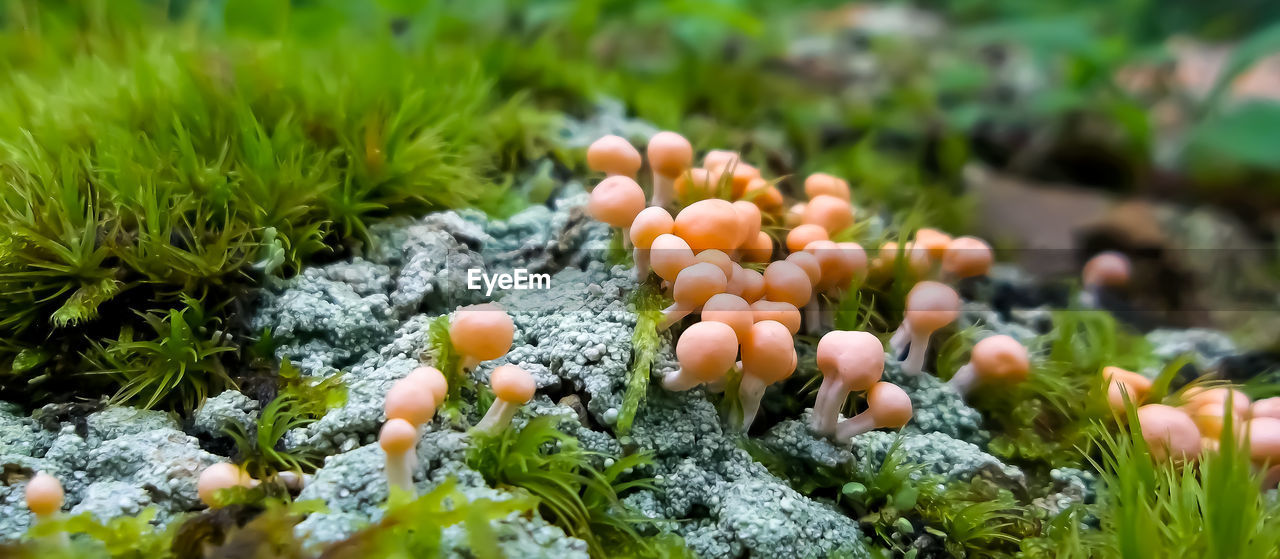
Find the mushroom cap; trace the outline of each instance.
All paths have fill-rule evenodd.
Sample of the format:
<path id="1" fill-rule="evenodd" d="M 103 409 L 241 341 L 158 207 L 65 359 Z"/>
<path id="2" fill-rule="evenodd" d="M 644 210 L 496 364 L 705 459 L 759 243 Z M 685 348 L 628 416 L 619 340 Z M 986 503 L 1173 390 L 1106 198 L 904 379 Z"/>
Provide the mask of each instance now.
<path id="1" fill-rule="evenodd" d="M 1216 440 L 1220 439 L 1225 429 L 1227 415 L 1225 406 L 1219 403 L 1207 402 L 1197 406 L 1183 408 L 1196 424 L 1204 438 L 1210 438 Z M 1232 417 L 1234 427 L 1239 428 L 1244 419 L 1243 417 Z"/>
<path id="2" fill-rule="evenodd" d="M 1280 419 L 1264 417 L 1250 419 L 1245 426 L 1248 433 L 1250 445 L 1250 454 L 1255 462 L 1273 465 L 1280 464 Z"/>
<path id="3" fill-rule="evenodd" d="M 813 173 L 806 178 L 804 182 L 804 188 L 807 197 L 812 198 L 823 195 L 833 196 L 848 201 L 850 200 L 850 192 L 848 183 L 842 179 L 826 173 Z"/>
<path id="4" fill-rule="evenodd" d="M 450 322 L 450 339 L 455 348 L 463 354 L 480 360 L 491 360 L 505 355 L 511 347 L 514 335 L 514 322 L 504 309 L 494 304 L 487 303 L 463 307 L 455 311 Z"/>
<path id="5" fill-rule="evenodd" d="M 774 301 L 788 302 L 798 308 L 805 306 L 810 300 L 812 292 L 812 286 L 808 274 L 799 266 L 791 262 L 783 261 L 776 261 L 768 265 L 763 275 L 765 286 L 765 298 Z"/>
<path id="6" fill-rule="evenodd" d="M 807 246 L 814 241 L 830 239 L 827 229 L 817 224 L 805 223 L 795 227 L 787 234 L 786 241 L 786 245 L 789 251 L 794 252 L 800 252 Z"/>
<path id="7" fill-rule="evenodd" d="M 1280 419 L 1280 397 L 1273 397 L 1255 401 L 1250 407 L 1250 416 L 1255 418 L 1260 417 L 1267 417 Z"/>
<path id="8" fill-rule="evenodd" d="M 418 433 L 416 428 L 409 422 L 399 418 L 387 420 L 383 425 L 379 434 L 379 445 L 387 455 L 402 455 L 413 450 L 418 441 Z"/>
<path id="9" fill-rule="evenodd" d="M 821 264 L 815 255 L 809 252 L 795 252 L 788 255 L 784 260 L 800 267 L 806 274 L 810 281 L 811 286 L 818 285 L 822 277 L 822 269 Z"/>
<path id="10" fill-rule="evenodd" d="M 593 170 L 613 175 L 622 175 L 634 177 L 642 165 L 641 156 L 637 149 L 627 140 L 617 135 L 607 135 L 598 139 L 587 148 L 587 165 Z"/>
<path id="11" fill-rule="evenodd" d="M 229 488 L 248 485 L 249 480 L 246 472 L 240 467 L 234 464 L 223 462 L 213 464 L 202 471 L 197 482 L 197 493 L 200 500 L 208 506 L 214 506 L 214 497 L 217 492 Z"/>
<path id="12" fill-rule="evenodd" d="M 796 364 L 794 342 L 791 332 L 784 324 L 771 320 L 764 320 L 750 325 L 748 338 L 741 342 L 741 354 L 744 374 L 749 374 L 761 380 L 766 384 L 773 384 L 790 376 L 794 371 Z"/>
<path id="13" fill-rule="evenodd" d="M 721 322 L 729 326 L 733 329 L 738 340 L 746 340 L 751 334 L 751 329 L 754 322 L 754 314 L 749 303 L 739 296 L 727 293 L 717 293 L 707 300 L 704 304 L 700 314 L 701 320 Z"/>
<path id="14" fill-rule="evenodd" d="M 698 262 L 703 262 L 715 265 L 724 273 L 727 279 L 733 275 L 733 267 L 735 264 L 731 258 L 725 252 L 718 249 L 708 249 L 697 253 L 694 259 Z"/>
<path id="15" fill-rule="evenodd" d="M 916 231 L 914 244 L 926 250 L 930 258 L 936 260 L 942 259 L 952 240 L 951 236 L 939 230 L 932 228 L 922 228 Z"/>
<path id="16" fill-rule="evenodd" d="M 427 388 L 434 398 L 436 404 L 443 402 L 447 396 L 448 388 L 448 383 L 443 373 L 434 367 L 426 366 L 421 366 L 412 370 L 405 378 L 406 381 L 414 383 Z"/>
<path id="17" fill-rule="evenodd" d="M 789 207 L 786 212 L 783 219 L 783 224 L 786 228 L 791 229 L 795 228 L 803 223 L 803 215 L 807 204 L 803 202 L 798 202 Z"/>
<path id="18" fill-rule="evenodd" d="M 38 517 L 48 516 L 59 511 L 64 503 L 65 495 L 62 485 L 56 477 L 44 472 L 39 472 L 28 481 L 25 490 L 25 498 L 28 509 Z"/>
<path id="19" fill-rule="evenodd" d="M 820 195 L 811 199 L 807 204 L 802 215 L 802 222 L 808 224 L 815 224 L 821 226 L 830 234 L 834 234 L 852 226 L 854 222 L 853 209 L 849 202 L 843 199 L 828 195 Z"/>
<path id="20" fill-rule="evenodd" d="M 658 276 L 667 281 L 674 282 L 681 271 L 697 262 L 693 251 L 685 240 L 673 234 L 663 234 L 655 238 L 650 248 L 650 266 Z"/>
<path id="21" fill-rule="evenodd" d="M 674 220 L 668 211 L 664 208 L 656 206 L 652 206 L 644 209 L 636 215 L 630 226 L 629 235 L 631 242 L 637 247 L 644 249 L 650 249 L 658 236 L 672 233 L 674 226 Z"/>
<path id="22" fill-rule="evenodd" d="M 724 323 L 713 321 L 702 321 L 694 324 L 685 329 L 677 341 L 676 354 L 682 370 L 703 382 L 710 382 L 720 379 L 734 366 L 738 348 L 738 341 L 733 329 Z"/>
<path id="23" fill-rule="evenodd" d="M 1131 268 L 1129 259 L 1121 253 L 1113 251 L 1105 251 L 1093 256 L 1085 265 L 1083 271 L 1083 281 L 1086 286 L 1095 286 L 1118 287 L 1128 283 L 1131 273 Z"/>
<path id="24" fill-rule="evenodd" d="M 729 172 L 730 199 L 736 200 L 744 196 L 754 180 L 762 178 L 759 170 L 753 166 L 739 160 L 725 165 L 711 168 L 718 178 Z"/>
<path id="25" fill-rule="evenodd" d="M 676 178 L 673 184 L 677 199 L 684 201 L 693 201 L 717 197 L 720 175 L 704 168 L 692 168 L 681 174 Z"/>
<path id="26" fill-rule="evenodd" d="M 880 340 L 870 333 L 859 331 L 849 331 L 833 330 L 822 337 L 817 346 L 817 365 L 825 377 L 837 376 L 850 391 L 865 391 L 875 385 L 883 375 L 885 355 L 884 348 Z"/>
<path id="27" fill-rule="evenodd" d="M 739 237 L 736 247 L 742 247 L 754 240 L 761 231 L 762 217 L 759 207 L 750 202 L 740 200 L 732 203 L 734 209 L 737 215 L 739 226 Z"/>
<path id="28" fill-rule="evenodd" d="M 874 268 L 879 275 L 891 275 L 895 270 L 900 250 L 906 260 L 907 270 L 918 277 L 926 275 L 931 267 L 927 251 L 909 242 L 900 248 L 896 242 L 884 242 L 877 252 L 877 263 Z"/>
<path id="29" fill-rule="evenodd" d="M 700 262 L 686 268 L 678 274 L 673 289 L 673 297 L 678 305 L 685 310 L 691 310 L 701 306 L 715 294 L 724 293 L 727 286 L 727 279 L 721 269 L 716 265 L 704 262 Z"/>
<path id="30" fill-rule="evenodd" d="M 1027 349 L 1015 339 L 1006 335 L 995 335 L 983 339 L 973 346 L 971 361 L 975 371 L 987 381 L 997 381 L 1011 384 L 1025 381 L 1029 375 L 1030 365 Z"/>
<path id="31" fill-rule="evenodd" d="M 793 336 L 798 333 L 801 326 L 801 314 L 798 308 L 790 303 L 760 299 L 751 304 L 754 321 L 758 322 L 767 320 L 779 322 L 784 325 Z"/>
<path id="32" fill-rule="evenodd" d="M 764 280 L 762 274 L 750 268 L 744 268 L 735 263 L 733 270 L 726 287 L 726 292 L 739 296 L 747 302 L 752 303 L 764 296 Z"/>
<path id="33" fill-rule="evenodd" d="M 952 240 L 947 246 L 942 257 L 942 270 L 959 278 L 975 277 L 987 275 L 994 260 L 992 249 L 985 241 L 972 236 L 964 236 Z"/>
<path id="34" fill-rule="evenodd" d="M 729 163 L 740 159 L 738 152 L 727 150 L 709 150 L 704 156 L 703 161 L 703 167 L 710 169 L 719 168 L 724 166 Z"/>
<path id="35" fill-rule="evenodd" d="M 692 147 L 688 140 L 678 133 L 667 131 L 662 131 L 651 137 L 646 148 L 646 153 L 651 167 L 657 174 L 673 179 L 677 177 L 692 165 L 693 155 Z"/>
<path id="36" fill-rule="evenodd" d="M 436 399 L 429 386 L 402 379 L 391 386 L 386 395 L 384 405 L 385 414 L 388 419 L 398 418 L 403 419 L 416 426 L 424 425 L 429 422 L 435 413 L 436 405 Z"/>
<path id="37" fill-rule="evenodd" d="M 1153 386 L 1153 381 L 1143 375 L 1114 366 L 1107 366 L 1103 368 L 1102 373 L 1104 380 L 1108 382 L 1119 382 L 1124 384 L 1130 388 L 1130 393 L 1139 397 L 1145 397 Z"/>
<path id="38" fill-rule="evenodd" d="M 918 332 L 933 332 L 953 322 L 958 316 L 961 304 L 958 294 L 950 287 L 942 283 L 931 281 L 924 281 L 915 285 L 907 295 L 905 318 L 910 324 L 910 328 Z"/>
<path id="39" fill-rule="evenodd" d="M 613 227 L 624 228 L 629 227 L 637 216 L 647 206 L 644 192 L 634 180 L 626 176 L 616 175 L 602 180 L 590 193 L 587 210 L 592 217 Z"/>
<path id="40" fill-rule="evenodd" d="M 490 376 L 490 383 L 496 397 L 500 400 L 508 402 L 525 403 L 531 400 L 536 391 L 536 383 L 532 375 L 520 367 L 513 365 L 503 365 L 494 369 Z"/>
<path id="41" fill-rule="evenodd" d="M 868 257 L 866 252 L 862 246 L 856 242 L 847 241 L 836 243 L 847 263 L 850 268 L 851 274 L 849 281 L 859 283 L 863 282 L 868 271 Z"/>
<path id="42" fill-rule="evenodd" d="M 898 386 L 887 382 L 876 382 L 869 390 L 867 397 L 867 403 L 878 428 L 898 428 L 903 426 L 913 417 L 913 407 L 909 395 Z"/>
<path id="43" fill-rule="evenodd" d="M 1160 404 L 1149 404 L 1138 408 L 1137 415 L 1142 434 L 1151 451 L 1152 456 L 1158 460 L 1164 460 L 1172 457 L 1176 460 L 1183 460 L 1198 455 L 1201 450 L 1201 432 L 1189 415 L 1180 409 Z"/>
<path id="44" fill-rule="evenodd" d="M 775 213 L 783 207 L 784 203 L 784 198 L 781 192 L 778 188 L 762 178 L 756 178 L 748 182 L 747 189 L 743 194 L 744 198 L 748 200 L 760 208 L 762 212 Z"/>
<path id="45" fill-rule="evenodd" d="M 708 199 L 695 202 L 682 209 L 677 215 L 674 222 L 674 233 L 687 241 L 690 247 L 696 251 L 711 249 L 731 250 L 736 248 L 739 235 L 739 226 L 738 215 L 731 202 L 719 199 Z"/>
<path id="46" fill-rule="evenodd" d="M 820 268 L 819 281 L 815 282 L 814 288 L 822 293 L 835 288 L 844 287 L 852 277 L 854 264 L 850 257 L 851 253 L 842 249 L 834 242 L 827 240 L 819 240 L 811 243 L 805 247 L 804 251 L 814 256 Z"/>
<path id="47" fill-rule="evenodd" d="M 1190 408 L 1197 407 L 1208 404 L 1215 404 L 1220 407 L 1224 407 L 1228 399 L 1231 399 L 1234 412 L 1238 417 L 1244 417 L 1248 415 L 1251 402 L 1248 396 L 1239 390 L 1224 386 L 1204 387 L 1197 386 L 1186 389 L 1183 394 L 1184 406 Z"/>
<path id="48" fill-rule="evenodd" d="M 740 253 L 744 261 L 761 263 L 768 262 L 772 256 L 774 247 L 772 238 L 765 231 L 760 231 L 756 233 L 755 238 L 741 247 Z"/>

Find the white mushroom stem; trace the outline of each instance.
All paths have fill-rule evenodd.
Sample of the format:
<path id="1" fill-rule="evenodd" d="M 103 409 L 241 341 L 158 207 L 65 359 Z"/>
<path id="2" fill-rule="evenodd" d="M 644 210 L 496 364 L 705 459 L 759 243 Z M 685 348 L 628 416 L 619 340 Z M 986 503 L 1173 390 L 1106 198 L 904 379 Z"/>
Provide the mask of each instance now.
<path id="1" fill-rule="evenodd" d="M 836 439 L 842 441 L 847 441 L 858 435 L 871 431 L 877 428 L 877 421 L 869 409 L 852 417 L 839 422 L 836 428 Z"/>
<path id="2" fill-rule="evenodd" d="M 946 384 L 963 396 L 968 394 L 976 383 L 978 379 L 972 363 L 963 366 L 957 370 L 955 374 Z"/>
<path id="3" fill-rule="evenodd" d="M 720 393 L 724 392 L 728 379 L 727 375 L 714 381 L 707 383 L 705 383 L 704 388 L 708 393 Z M 737 360 L 734 370 L 740 374 L 742 370 L 742 362 Z"/>
<path id="4" fill-rule="evenodd" d="M 903 362 L 902 367 L 903 372 L 912 375 L 919 375 L 922 371 L 923 367 L 931 332 L 913 332 L 911 334 L 911 341 L 906 358 Z"/>
<path id="5" fill-rule="evenodd" d="M 697 386 L 700 382 L 697 377 L 681 368 L 666 374 L 663 378 L 662 383 L 664 388 L 670 391 L 687 391 Z"/>
<path id="6" fill-rule="evenodd" d="M 666 177 L 655 172 L 653 176 L 653 192 L 650 206 L 666 207 L 670 206 L 674 200 L 674 177 Z"/>
<path id="7" fill-rule="evenodd" d="M 910 330 L 907 321 L 904 319 L 889 341 L 890 350 L 895 359 L 907 349 L 907 343 L 910 338 Z"/>
<path id="8" fill-rule="evenodd" d="M 475 430 L 484 433 L 497 433 L 509 425 L 512 419 L 522 405 L 521 403 L 496 399 L 490 407 L 480 422 L 476 424 Z"/>
<path id="9" fill-rule="evenodd" d="M 848 391 L 838 382 L 825 379 L 820 387 L 814 403 L 811 425 L 812 430 L 823 435 L 831 435 L 835 433 L 836 423 L 838 419 L 840 409 L 848 395 Z"/>
<path id="10" fill-rule="evenodd" d="M 815 335 L 820 331 L 821 323 L 820 295 L 816 291 L 812 293 L 810 300 L 804 307 L 805 317 L 805 329 L 807 334 Z"/>
<path id="11" fill-rule="evenodd" d="M 761 402 L 768 385 L 756 376 L 745 374 L 741 377 L 738 396 L 743 415 L 741 428 L 744 433 L 750 428 L 759 410 Z"/>
<path id="12" fill-rule="evenodd" d="M 472 356 L 463 356 L 461 363 L 462 369 L 465 371 L 471 371 L 475 369 L 480 363 L 480 359 L 476 358 Z"/>
<path id="13" fill-rule="evenodd" d="M 1080 301 L 1082 306 L 1086 308 L 1098 308 L 1101 297 L 1101 287 L 1094 285 L 1089 285 L 1084 288 L 1080 294 Z"/>
<path id="14" fill-rule="evenodd" d="M 621 228 L 622 245 L 625 251 L 633 247 L 630 237 L 630 227 Z"/>
<path id="15" fill-rule="evenodd" d="M 663 318 L 657 326 L 659 332 L 664 331 L 687 316 L 692 313 L 694 309 L 680 309 L 678 303 L 674 303 L 667 308 L 663 310 Z"/>
<path id="16" fill-rule="evenodd" d="M 650 271 L 650 249 L 644 249 L 636 246 L 633 250 L 633 258 L 635 265 L 633 269 L 634 275 L 637 282 L 641 282 L 646 279 Z"/>
<path id="17" fill-rule="evenodd" d="M 395 487 L 412 495 L 416 492 L 412 481 L 413 459 L 416 453 L 411 450 L 401 454 L 387 454 L 385 467 L 388 483 L 390 487 Z"/>

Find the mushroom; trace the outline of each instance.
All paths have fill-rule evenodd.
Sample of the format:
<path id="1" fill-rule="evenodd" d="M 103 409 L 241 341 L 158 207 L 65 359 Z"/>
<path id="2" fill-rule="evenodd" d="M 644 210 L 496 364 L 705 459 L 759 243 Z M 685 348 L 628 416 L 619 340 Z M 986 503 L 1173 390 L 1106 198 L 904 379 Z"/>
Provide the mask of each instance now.
<path id="1" fill-rule="evenodd" d="M 807 204 L 803 202 L 799 202 L 794 204 L 788 208 L 783 218 L 783 224 L 785 228 L 792 229 L 804 223 L 803 218 L 804 212 Z"/>
<path id="2" fill-rule="evenodd" d="M 629 232 L 630 241 L 634 247 L 633 252 L 633 259 L 635 263 L 634 273 L 637 281 L 642 281 L 647 277 L 650 270 L 650 258 L 651 250 L 657 238 L 672 232 L 674 227 L 674 220 L 668 211 L 662 207 L 650 206 L 637 214 L 631 225 Z"/>
<path id="3" fill-rule="evenodd" d="M 395 382 L 385 396 L 384 409 L 387 419 L 404 419 L 419 429 L 430 421 L 436 410 L 436 398 L 431 388 L 406 378 Z"/>
<path id="4" fill-rule="evenodd" d="M 827 195 L 820 195 L 811 199 L 806 205 L 802 215 L 802 222 L 806 224 L 815 224 L 824 228 L 830 236 L 845 230 L 854 224 L 853 208 L 847 200 Z"/>
<path id="5" fill-rule="evenodd" d="M 675 179 L 673 186 L 677 201 L 684 202 L 690 202 L 717 197 L 719 185 L 719 174 L 715 173 L 704 168 L 692 168 L 685 172 Z"/>
<path id="6" fill-rule="evenodd" d="M 739 253 L 743 261 L 748 262 L 764 263 L 769 261 L 772 257 L 774 247 L 772 238 L 764 231 L 757 232 L 754 239 L 741 247 Z"/>
<path id="7" fill-rule="evenodd" d="M 930 337 L 934 332 L 951 323 L 958 317 L 960 306 L 960 299 L 953 289 L 941 283 L 926 280 L 915 285 L 907 296 L 905 317 L 901 327 L 909 333 L 910 339 L 908 352 L 901 369 L 908 374 L 919 374 L 922 370 Z"/>
<path id="8" fill-rule="evenodd" d="M 503 365 L 494 369 L 490 376 L 490 383 L 495 396 L 495 400 L 479 423 L 474 427 L 477 432 L 492 434 L 506 428 L 520 407 L 531 400 L 536 390 L 536 384 L 532 375 L 520 367 L 513 365 Z"/>
<path id="9" fill-rule="evenodd" d="M 1084 304 L 1091 307 L 1096 306 L 1099 302 L 1101 291 L 1108 288 L 1119 288 L 1128 284 L 1131 274 L 1131 267 L 1129 259 L 1121 253 L 1113 251 L 1105 251 L 1093 256 L 1085 265 L 1082 272 L 1084 291 L 1082 296 Z"/>
<path id="10" fill-rule="evenodd" d="M 394 418 L 384 423 L 379 434 L 379 445 L 386 455 L 385 468 L 388 486 L 410 494 L 415 494 L 412 478 L 416 462 L 415 450 L 419 435 L 418 431 L 414 425 L 404 419 Z"/>
<path id="11" fill-rule="evenodd" d="M 1114 412 L 1123 414 L 1125 409 L 1124 399 L 1126 393 L 1135 406 L 1140 405 L 1150 392 L 1153 386 L 1153 382 L 1143 375 L 1114 366 L 1105 366 L 1102 371 L 1103 377 L 1108 386 L 1107 396 L 1109 405 Z"/>
<path id="12" fill-rule="evenodd" d="M 762 274 L 750 268 L 745 268 L 734 263 L 726 288 L 726 292 L 739 296 L 749 303 L 753 303 L 763 297 L 764 291 L 764 280 Z"/>
<path id="13" fill-rule="evenodd" d="M 804 182 L 804 189 L 807 196 L 811 199 L 823 195 L 833 196 L 849 202 L 851 200 L 848 182 L 827 173 L 813 173 L 806 178 Z"/>
<path id="14" fill-rule="evenodd" d="M 791 229 L 786 238 L 786 246 L 790 252 L 800 252 L 812 242 L 822 240 L 830 240 L 829 232 L 821 225 L 806 223 L 797 226 Z"/>
<path id="15" fill-rule="evenodd" d="M 1224 407 L 1230 399 L 1234 415 L 1242 419 L 1248 416 L 1251 405 L 1249 397 L 1239 390 L 1223 386 L 1206 387 L 1196 386 L 1185 390 L 1182 395 L 1184 408 L 1196 408 L 1207 405 L 1215 405 L 1220 408 Z"/>
<path id="16" fill-rule="evenodd" d="M 836 428 L 836 440 L 847 441 L 861 434 L 880 428 L 901 428 L 913 417 L 913 407 L 909 396 L 899 386 L 886 382 L 877 382 L 868 390 L 866 410 L 852 417 L 839 422 Z"/>
<path id="17" fill-rule="evenodd" d="M 720 322 L 730 326 L 734 331 L 738 340 L 745 340 L 751 334 L 751 330 L 754 323 L 754 314 L 750 305 L 741 297 L 726 293 L 717 293 L 707 300 L 703 306 L 701 313 L 701 320 Z"/>
<path id="18" fill-rule="evenodd" d="M 721 199 L 708 199 L 695 202 L 682 209 L 675 217 L 673 230 L 674 234 L 684 239 L 695 252 L 710 249 L 731 250 L 736 249 L 739 238 L 739 219 L 732 203 Z"/>
<path id="19" fill-rule="evenodd" d="M 693 324 L 682 333 L 677 342 L 676 353 L 680 368 L 665 375 L 662 382 L 665 389 L 673 391 L 683 391 L 688 390 L 700 384 L 715 382 L 722 378 L 734 365 L 738 347 L 738 340 L 732 327 L 723 323 L 714 321 L 704 321 Z"/>
<path id="20" fill-rule="evenodd" d="M 1004 386 L 1009 386 L 1025 381 L 1029 376 L 1030 364 L 1027 349 L 1015 339 L 1006 335 L 995 335 L 983 339 L 974 345 L 969 363 L 961 367 L 947 383 L 961 395 L 967 395 L 974 386 L 981 384 L 998 384 Z"/>
<path id="21" fill-rule="evenodd" d="M 774 262 L 768 265 L 763 275 L 765 284 L 765 298 L 772 301 L 779 301 L 789 303 L 798 308 L 805 306 L 810 300 L 812 293 L 812 282 L 807 272 L 796 263 L 783 260 Z"/>
<path id="22" fill-rule="evenodd" d="M 793 336 L 798 333 L 801 326 L 801 313 L 794 305 L 784 302 L 771 301 L 766 299 L 756 300 L 751 305 L 754 321 L 759 322 L 767 320 L 775 321 L 784 325 Z"/>
<path id="23" fill-rule="evenodd" d="M 795 252 L 787 256 L 785 261 L 796 265 L 804 271 L 809 280 L 810 286 L 810 299 L 804 304 L 804 309 L 807 333 L 814 334 L 819 330 L 821 317 L 820 312 L 820 293 L 817 287 L 820 283 L 822 278 L 822 269 L 818 258 L 810 252 Z"/>
<path id="24" fill-rule="evenodd" d="M 828 436 L 835 435 L 840 410 L 850 392 L 868 390 L 880 380 L 884 367 L 884 349 L 879 339 L 867 332 L 834 330 L 820 338 L 817 348 L 817 365 L 824 377 L 814 404 L 810 427 L 817 433 Z"/>
<path id="25" fill-rule="evenodd" d="M 784 199 L 781 192 L 778 188 L 762 178 L 755 178 L 748 182 L 747 188 L 743 195 L 744 199 L 754 204 L 763 212 L 772 214 L 778 212 L 782 207 L 784 203 Z"/>
<path id="26" fill-rule="evenodd" d="M 696 310 L 715 294 L 724 293 L 727 286 L 727 279 L 721 269 L 713 264 L 700 262 L 681 271 L 673 284 L 673 296 L 675 300 L 663 313 L 663 319 L 658 325 L 658 331 L 664 330 Z"/>
<path id="27" fill-rule="evenodd" d="M 471 370 L 482 361 L 496 359 L 506 354 L 511 347 L 514 335 L 514 324 L 512 318 L 499 306 L 489 303 L 485 303 L 461 308 L 456 310 L 451 320 L 449 333 L 452 345 L 463 356 L 462 365 L 464 370 Z"/>
<path id="28" fill-rule="evenodd" d="M 715 169 L 723 167 L 732 162 L 739 160 L 739 153 L 728 150 L 710 150 L 704 155 L 703 162 L 703 167 L 707 169 Z"/>
<path id="29" fill-rule="evenodd" d="M 881 246 L 874 261 L 871 265 L 871 271 L 877 279 L 886 279 L 892 277 L 896 271 L 899 252 L 905 257 L 905 270 L 914 277 L 923 277 L 929 273 L 931 266 L 927 251 L 908 243 L 900 248 L 896 242 L 885 242 Z"/>
<path id="30" fill-rule="evenodd" d="M 946 246 L 942 259 L 941 269 L 948 277 L 960 279 L 987 275 L 993 262 L 994 258 L 991 247 L 984 241 L 975 237 L 965 236 L 954 239 Z"/>
<path id="31" fill-rule="evenodd" d="M 820 279 L 814 286 L 815 295 L 812 299 L 817 300 L 816 293 L 823 293 L 833 298 L 839 297 L 845 290 L 861 283 L 864 279 L 867 265 L 867 256 L 859 244 L 851 242 L 837 243 L 826 240 L 819 240 L 811 243 L 804 248 L 805 252 L 815 255 L 820 267 Z M 829 313 L 810 323 L 816 328 L 830 329 L 834 321 L 834 313 Z"/>
<path id="32" fill-rule="evenodd" d="M 1273 397 L 1255 401 L 1249 408 L 1249 412 L 1250 416 L 1255 418 L 1262 417 L 1267 417 L 1280 419 L 1280 397 Z"/>
<path id="33" fill-rule="evenodd" d="M 762 216 L 758 206 L 749 202 L 740 200 L 732 203 L 738 220 L 739 237 L 735 249 L 740 249 L 751 246 L 757 239 L 761 232 Z"/>
<path id="34" fill-rule="evenodd" d="M 598 139 L 587 148 L 587 163 L 589 168 L 595 171 L 605 173 L 609 176 L 623 176 L 634 179 L 642 164 L 641 155 L 631 143 L 624 138 L 614 135 L 607 135 Z"/>
<path id="35" fill-rule="evenodd" d="M 65 495 L 63 487 L 59 480 L 50 474 L 40 471 L 27 482 L 25 490 L 25 499 L 27 507 L 39 522 L 52 520 L 62 508 L 65 499 Z"/>
<path id="36" fill-rule="evenodd" d="M 1280 465 L 1280 419 L 1268 417 L 1257 417 L 1249 420 L 1245 426 L 1249 439 L 1250 455 L 1255 464 L 1263 468 Z"/>
<path id="37" fill-rule="evenodd" d="M 695 262 L 704 262 L 712 264 L 720 268 L 727 278 L 732 277 L 734 262 L 725 252 L 718 249 L 708 249 L 697 253 L 695 256 Z"/>
<path id="38" fill-rule="evenodd" d="M 761 400 L 768 386 L 785 379 L 793 373 L 798 363 L 792 335 L 787 327 L 776 321 L 766 320 L 750 325 L 748 337 L 738 337 L 741 342 L 741 366 L 742 374 L 738 395 L 743 413 L 742 432 L 748 431 L 758 412 Z"/>
<path id="39" fill-rule="evenodd" d="M 214 508 L 220 506 L 216 498 L 217 492 L 235 487 L 253 487 L 258 483 L 251 478 L 245 470 L 238 465 L 224 462 L 213 464 L 202 471 L 197 481 L 197 494 L 199 498 L 207 507 Z"/>
<path id="40" fill-rule="evenodd" d="M 650 206 L 668 207 L 674 200 L 673 182 L 692 165 L 693 150 L 688 140 L 674 132 L 664 131 L 656 134 L 650 138 L 646 150 L 649 162 L 653 172 L 653 194 Z"/>
<path id="41" fill-rule="evenodd" d="M 685 240 L 673 234 L 663 234 L 655 238 L 650 249 L 650 263 L 654 272 L 665 281 L 673 282 L 681 271 L 697 262 L 693 251 Z"/>
<path id="42" fill-rule="evenodd" d="M 403 380 L 408 383 L 416 384 L 425 388 L 431 393 L 434 398 L 434 403 L 437 405 L 444 402 L 447 396 L 448 388 L 447 381 L 443 373 L 434 367 L 426 366 L 421 366 L 412 370 Z"/>
<path id="43" fill-rule="evenodd" d="M 625 176 L 611 176 L 597 185 L 589 195 L 587 210 L 592 217 L 613 227 L 621 229 L 625 245 L 630 243 L 629 229 L 637 216 L 645 207 L 645 197 L 643 191 L 635 181 Z"/>
<path id="44" fill-rule="evenodd" d="M 931 228 L 922 228 L 916 231 L 914 245 L 924 249 L 931 260 L 937 261 L 942 260 L 952 241 L 952 237 L 941 231 Z"/>
<path id="45" fill-rule="evenodd" d="M 1183 411 L 1173 407 L 1160 404 L 1148 404 L 1137 409 L 1137 416 L 1142 435 L 1150 450 L 1152 457 L 1159 461 L 1170 459 L 1179 462 L 1193 458 L 1200 453 L 1202 446 L 1200 431 L 1189 415 Z"/>

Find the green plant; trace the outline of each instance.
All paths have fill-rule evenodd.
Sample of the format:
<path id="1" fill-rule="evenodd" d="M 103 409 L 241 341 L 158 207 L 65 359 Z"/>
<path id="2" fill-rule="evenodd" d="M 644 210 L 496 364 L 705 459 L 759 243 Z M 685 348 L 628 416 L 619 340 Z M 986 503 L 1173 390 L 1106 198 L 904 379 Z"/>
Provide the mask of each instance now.
<path id="1" fill-rule="evenodd" d="M 250 433 L 242 425 L 234 424 L 224 431 L 236 444 L 240 464 L 254 479 L 261 479 L 282 471 L 300 472 L 315 469 L 318 456 L 310 449 L 304 448 L 287 451 L 279 448 L 281 439 L 288 431 L 306 426 L 318 420 L 329 410 L 340 406 L 345 402 L 347 393 L 338 374 L 317 382 L 304 378 L 297 368 L 286 360 L 281 363 L 278 373 L 279 388 L 276 396 L 266 403 Z"/>
<path id="2" fill-rule="evenodd" d="M 625 435 L 629 433 L 637 411 L 642 403 L 647 392 L 651 373 L 651 366 L 658 353 L 661 339 L 656 328 L 662 318 L 662 309 L 666 306 L 661 294 L 646 284 L 635 292 L 632 299 L 637 311 L 637 319 L 635 328 L 632 334 L 632 362 L 628 373 L 626 389 L 616 425 L 618 434 Z"/>

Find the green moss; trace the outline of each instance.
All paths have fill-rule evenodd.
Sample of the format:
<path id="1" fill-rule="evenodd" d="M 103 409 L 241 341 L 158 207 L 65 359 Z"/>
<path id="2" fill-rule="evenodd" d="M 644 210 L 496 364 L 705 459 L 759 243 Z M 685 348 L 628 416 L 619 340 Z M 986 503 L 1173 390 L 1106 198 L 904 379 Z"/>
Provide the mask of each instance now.
<path id="1" fill-rule="evenodd" d="M 625 435 L 630 432 L 636 413 L 643 401 L 648 389 L 652 364 L 659 350 L 661 338 L 657 330 L 657 326 L 661 320 L 664 303 L 662 295 L 651 286 L 646 284 L 640 287 L 631 298 L 638 318 L 632 337 L 632 358 L 622 405 L 618 415 L 616 430 L 619 435 Z"/>

